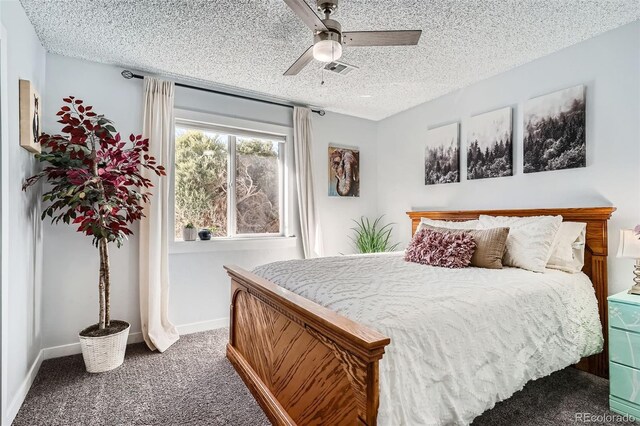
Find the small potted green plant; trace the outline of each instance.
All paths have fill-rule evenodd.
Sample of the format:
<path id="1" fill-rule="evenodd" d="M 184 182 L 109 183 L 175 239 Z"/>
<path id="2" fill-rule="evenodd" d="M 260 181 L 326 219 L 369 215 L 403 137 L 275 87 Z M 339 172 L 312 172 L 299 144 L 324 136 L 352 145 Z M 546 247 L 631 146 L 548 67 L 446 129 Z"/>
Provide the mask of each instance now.
<path id="1" fill-rule="evenodd" d="M 392 223 L 384 225 L 380 225 L 383 215 L 371 222 L 368 218 L 361 217 L 358 221 L 354 220 L 356 225 L 353 229 L 355 235 L 351 238 L 358 253 L 373 253 L 394 251 L 398 247 L 398 243 L 394 244 L 391 243 Z"/>
<path id="2" fill-rule="evenodd" d="M 183 240 L 186 241 L 194 241 L 197 239 L 198 233 L 193 223 L 189 222 L 184 226 L 183 231 Z"/>

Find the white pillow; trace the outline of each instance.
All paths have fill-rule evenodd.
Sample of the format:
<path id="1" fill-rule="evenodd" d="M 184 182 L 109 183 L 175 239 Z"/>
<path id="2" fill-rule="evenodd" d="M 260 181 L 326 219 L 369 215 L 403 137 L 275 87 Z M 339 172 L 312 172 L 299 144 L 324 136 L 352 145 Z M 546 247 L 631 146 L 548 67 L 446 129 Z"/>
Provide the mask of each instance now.
<path id="1" fill-rule="evenodd" d="M 517 267 L 536 272 L 544 272 L 546 266 L 551 254 L 551 249 L 557 232 L 562 222 L 562 216 L 507 217 L 503 215 L 499 217 L 480 215 L 478 229 L 486 229 L 498 227 L 506 227 L 510 229 L 506 245 L 506 250 L 503 260 L 504 265 Z"/>
<path id="2" fill-rule="evenodd" d="M 424 224 L 436 227 L 450 229 L 476 229 L 479 223 L 479 220 L 475 220 L 461 221 L 460 222 L 454 221 L 434 220 L 426 218 L 421 218 L 420 224 Z M 418 225 L 416 232 L 422 228 Z"/>
<path id="3" fill-rule="evenodd" d="M 547 268 L 556 269 L 571 273 L 576 273 L 581 271 L 584 265 L 584 254 L 586 242 L 586 223 L 572 222 L 562 222 L 552 245 L 552 252 L 549 260 L 547 264 Z"/>

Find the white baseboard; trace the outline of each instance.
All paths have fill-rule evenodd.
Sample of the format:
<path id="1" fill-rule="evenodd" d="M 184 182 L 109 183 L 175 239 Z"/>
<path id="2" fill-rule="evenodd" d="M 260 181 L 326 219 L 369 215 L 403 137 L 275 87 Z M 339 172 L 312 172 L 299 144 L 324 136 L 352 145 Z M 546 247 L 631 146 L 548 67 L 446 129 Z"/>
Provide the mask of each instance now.
<path id="1" fill-rule="evenodd" d="M 204 321 L 176 326 L 179 334 L 184 335 L 226 327 L 229 325 L 229 318 L 220 318 L 218 319 Z M 81 352 L 80 342 L 52 347 L 45 348 L 41 351 L 43 355 L 43 360 L 78 354 L 82 353 Z M 143 342 L 143 337 L 141 332 L 129 333 L 128 344 Z"/>
<path id="2" fill-rule="evenodd" d="M 217 329 L 229 326 L 229 318 L 220 318 L 218 319 L 210 320 L 187 324 L 176 326 L 179 334 L 183 335 L 195 333 Z"/>
<path id="3" fill-rule="evenodd" d="M 43 361 L 49 359 L 82 353 L 79 342 L 70 344 L 63 345 L 45 348 L 41 350 L 29 370 L 19 389 L 9 404 L 3 424 L 10 425 L 15 418 L 27 395 Z M 217 319 L 176 326 L 179 334 L 184 335 L 227 327 L 229 323 L 229 318 L 221 318 Z M 134 332 L 129 335 L 127 344 L 143 342 L 142 332 Z"/>
<path id="4" fill-rule="evenodd" d="M 73 355 L 82 353 L 81 352 L 80 342 L 75 343 L 45 348 L 42 351 L 44 356 L 43 359 L 46 360 L 66 356 Z M 138 343 L 143 341 L 142 333 L 140 332 L 129 333 L 127 344 Z"/>
<path id="5" fill-rule="evenodd" d="M 5 419 L 6 425 L 10 425 L 18 414 L 19 410 L 22 405 L 31 386 L 36 377 L 44 358 L 43 354 L 43 350 L 41 350 L 26 375 L 18 390 L 9 404 L 7 410 Z"/>

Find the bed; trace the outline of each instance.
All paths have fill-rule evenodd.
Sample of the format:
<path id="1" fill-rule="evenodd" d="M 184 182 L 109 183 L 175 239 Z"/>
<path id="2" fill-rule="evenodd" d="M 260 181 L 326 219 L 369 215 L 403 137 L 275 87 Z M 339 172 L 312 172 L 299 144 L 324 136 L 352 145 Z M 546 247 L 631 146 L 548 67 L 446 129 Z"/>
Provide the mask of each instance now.
<path id="1" fill-rule="evenodd" d="M 587 245 L 583 275 L 558 272 L 538 274 L 513 268 L 502 270 L 449 271 L 405 263 L 398 254 L 329 258 L 306 261 L 279 262 L 258 268 L 254 273 L 234 267 L 226 267 L 232 280 L 231 327 L 227 355 L 274 425 L 345 424 L 465 424 L 497 401 L 508 397 L 528 381 L 576 362 L 577 368 L 607 377 L 606 351 L 600 352 L 606 336 L 606 292 L 607 221 L 614 208 L 601 208 L 440 212 L 409 212 L 414 231 L 422 217 L 449 220 L 470 220 L 482 214 L 501 216 L 563 215 L 564 220 L 587 222 Z M 480 289 L 481 300 L 470 299 L 474 286 Z M 592 324 L 599 319 L 605 335 L 595 333 L 600 324 Z M 364 286 L 375 286 L 376 291 L 365 293 Z M 387 285 L 392 277 L 395 281 L 392 289 Z M 415 408 L 428 403 L 423 411 Z"/>

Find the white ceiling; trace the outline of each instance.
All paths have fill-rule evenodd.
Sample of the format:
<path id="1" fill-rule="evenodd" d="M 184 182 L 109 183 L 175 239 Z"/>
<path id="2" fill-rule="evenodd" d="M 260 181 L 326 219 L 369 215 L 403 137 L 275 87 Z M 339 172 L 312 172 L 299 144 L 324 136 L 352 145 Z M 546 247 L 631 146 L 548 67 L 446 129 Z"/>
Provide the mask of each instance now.
<path id="1" fill-rule="evenodd" d="M 51 52 L 212 85 L 216 87 L 232 87 L 302 103 L 323 107 L 328 110 L 378 120 L 640 18 L 640 0 L 341 0 L 335 17 L 346 31 L 366 30 L 423 29 L 419 46 L 345 48 L 342 60 L 360 68 L 346 76 L 325 74 L 325 84 L 321 86 L 321 64 L 314 61 L 297 76 L 287 77 L 281 75 L 312 42 L 311 32 L 288 8 L 282 0 L 137 0 L 20 0 L 44 46 Z"/>

